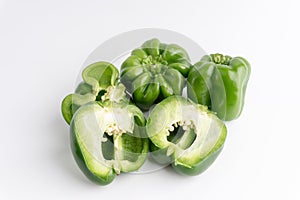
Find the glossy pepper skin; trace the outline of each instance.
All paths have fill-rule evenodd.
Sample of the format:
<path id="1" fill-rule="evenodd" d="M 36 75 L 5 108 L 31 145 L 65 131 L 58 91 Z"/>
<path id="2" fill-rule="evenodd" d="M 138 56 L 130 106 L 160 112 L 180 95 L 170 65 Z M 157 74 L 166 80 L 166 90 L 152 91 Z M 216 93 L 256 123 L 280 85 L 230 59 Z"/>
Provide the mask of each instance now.
<path id="1" fill-rule="evenodd" d="M 243 109 L 245 93 L 251 70 L 250 65 L 247 60 L 241 57 L 232 57 L 219 54 L 212 54 L 210 55 L 206 55 L 197 63 L 192 68 L 189 73 L 187 81 L 187 89 L 188 97 L 197 103 L 208 106 L 208 108 L 217 113 L 218 117 L 223 120 L 228 121 L 233 120 L 239 117 Z"/>
<path id="2" fill-rule="evenodd" d="M 151 154 L 154 159 L 161 164 L 171 164 L 175 171 L 181 174 L 188 175 L 198 175 L 207 169 L 214 161 L 222 150 L 226 138 L 227 132 L 225 124 L 213 113 L 207 109 L 207 107 L 195 103 L 180 96 L 171 96 L 158 103 L 150 113 L 146 128 L 147 133 L 151 141 Z"/>
<path id="3" fill-rule="evenodd" d="M 175 44 L 166 44 L 162 43 L 157 39 L 152 39 L 147 41 L 139 48 L 135 49 L 131 52 L 131 56 L 124 61 L 121 67 L 121 81 L 132 96 L 133 100 L 137 106 L 144 110 L 148 110 L 152 105 L 171 95 L 181 95 L 185 82 L 185 78 L 188 74 L 190 66 L 190 60 L 186 51 L 181 47 Z"/>
<path id="4" fill-rule="evenodd" d="M 73 155 L 78 165 L 84 174 L 91 180 L 101 185 L 106 185 L 112 182 L 117 174 L 124 172 L 129 172 L 138 170 L 143 164 L 147 156 L 149 145 L 149 140 L 144 136 L 146 136 L 144 128 L 146 121 L 141 111 L 134 104 L 119 103 L 107 101 L 103 103 L 93 101 L 81 106 L 75 113 L 70 124 L 71 146 Z"/>
<path id="5" fill-rule="evenodd" d="M 116 67 L 110 63 L 106 62 L 98 62 L 88 66 L 83 70 L 82 75 L 83 81 L 77 87 L 74 94 L 70 94 L 66 96 L 62 102 L 61 108 L 64 119 L 69 124 L 76 110 L 81 106 L 89 102 L 94 101 L 102 101 L 108 99 L 112 100 L 117 102 L 121 100 L 125 95 L 124 91 L 125 89 L 124 85 L 116 83 L 118 78 L 119 73 Z"/>

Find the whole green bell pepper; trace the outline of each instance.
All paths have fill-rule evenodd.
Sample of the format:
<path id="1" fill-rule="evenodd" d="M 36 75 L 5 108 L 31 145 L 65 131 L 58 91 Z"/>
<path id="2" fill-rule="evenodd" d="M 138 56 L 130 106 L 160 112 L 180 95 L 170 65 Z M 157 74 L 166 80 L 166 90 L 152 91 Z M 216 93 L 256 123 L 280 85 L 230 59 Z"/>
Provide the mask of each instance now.
<path id="1" fill-rule="evenodd" d="M 63 116 L 66 122 L 69 124 L 75 111 L 81 106 L 89 102 L 97 100 L 98 101 L 103 101 L 108 100 L 118 102 L 125 99 L 126 94 L 124 93 L 125 89 L 125 86 L 117 83 L 117 78 L 118 80 L 119 73 L 116 67 L 110 63 L 106 62 L 99 62 L 92 64 L 85 68 L 82 73 L 83 82 L 80 83 L 76 89 L 74 94 L 70 94 L 66 96 L 62 102 L 62 106 L 61 107 Z"/>
<path id="2" fill-rule="evenodd" d="M 71 121 L 71 142 L 72 152 L 78 165 L 85 175 L 91 180 L 101 185 L 105 185 L 111 183 L 114 179 L 116 175 L 122 172 L 129 172 L 137 170 L 142 166 L 147 156 L 149 144 L 149 141 L 145 133 L 145 127 L 146 121 L 142 112 L 134 105 L 126 103 L 119 103 L 108 101 L 102 103 L 93 101 L 81 106 L 75 113 Z"/>
<path id="3" fill-rule="evenodd" d="M 226 127 L 222 121 L 213 113 L 206 109 L 207 107 L 194 103 L 190 100 L 187 100 L 181 96 L 171 96 L 158 103 L 150 113 L 146 128 L 147 133 L 152 143 L 151 145 L 152 157 L 158 162 L 162 164 L 172 164 L 172 167 L 179 173 L 189 175 L 198 175 L 209 167 L 214 161 L 222 150 L 225 140 L 227 132 Z"/>
<path id="4" fill-rule="evenodd" d="M 251 70 L 250 65 L 247 60 L 241 57 L 234 57 L 234 58 L 220 54 L 212 54 L 210 55 L 206 55 L 197 63 L 192 68 L 189 73 L 187 81 L 187 89 L 188 97 L 197 103 L 206 105 L 213 111 L 217 113 L 218 117 L 226 121 L 230 121 L 239 117 L 243 109 L 245 93 Z"/>
<path id="5" fill-rule="evenodd" d="M 132 96 L 134 102 L 143 110 L 147 110 L 154 104 L 171 95 L 181 95 L 185 82 L 184 77 L 188 75 L 190 64 L 190 60 L 186 51 L 181 47 L 175 44 L 166 44 L 162 43 L 157 39 L 151 39 L 144 43 L 141 48 L 134 49 L 131 53 L 131 56 L 126 59 L 121 66 L 121 81 Z"/>

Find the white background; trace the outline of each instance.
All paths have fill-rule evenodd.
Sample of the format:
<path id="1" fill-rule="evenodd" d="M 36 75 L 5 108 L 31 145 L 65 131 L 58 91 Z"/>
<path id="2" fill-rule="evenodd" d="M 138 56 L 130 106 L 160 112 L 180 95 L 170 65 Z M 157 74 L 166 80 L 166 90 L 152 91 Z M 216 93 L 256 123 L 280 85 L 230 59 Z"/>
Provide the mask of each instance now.
<path id="1" fill-rule="evenodd" d="M 299 1 L 295 0 L 276 1 L 268 0 L 237 1 L 232 0 L 222 1 L 209 0 L 205 1 L 159 1 L 155 0 L 147 1 L 60 1 L 9 0 L 0 2 L 0 77 L 1 96 L 0 101 L 2 108 L 0 112 L 1 129 L 0 148 L 0 199 L 155 199 L 228 199 L 232 200 L 261 199 L 300 199 L 300 194 L 299 103 L 300 99 L 299 84 L 300 61 L 299 46 L 299 18 Z M 93 184 L 85 178 L 73 160 L 70 149 L 68 127 L 60 114 L 60 104 L 65 95 L 73 91 L 74 84 L 82 64 L 91 52 L 100 44 L 115 35 L 135 29 L 148 27 L 169 29 L 183 34 L 200 44 L 209 53 L 217 52 L 247 57 L 252 66 L 252 72 L 248 87 L 245 108 L 241 117 L 237 120 L 228 124 L 228 137 L 223 151 L 214 164 L 198 177 L 184 177 L 176 174 L 168 168 L 150 174 L 136 175 L 121 175 L 109 186 L 103 187 Z"/>

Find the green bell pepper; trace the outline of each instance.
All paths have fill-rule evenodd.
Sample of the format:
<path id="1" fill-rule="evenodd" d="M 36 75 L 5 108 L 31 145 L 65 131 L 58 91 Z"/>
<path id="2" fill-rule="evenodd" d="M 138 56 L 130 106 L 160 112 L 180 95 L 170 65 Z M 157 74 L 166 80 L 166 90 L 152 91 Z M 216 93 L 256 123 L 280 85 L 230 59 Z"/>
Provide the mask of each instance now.
<path id="1" fill-rule="evenodd" d="M 187 81 L 187 89 L 188 97 L 197 103 L 207 105 L 209 109 L 217 113 L 218 117 L 225 121 L 229 121 L 239 117 L 243 109 L 245 93 L 251 70 L 250 65 L 247 60 L 241 57 L 234 57 L 234 58 L 220 54 L 212 54 L 210 55 L 206 55 L 197 63 L 192 68 L 189 73 Z"/>
<path id="2" fill-rule="evenodd" d="M 115 176 L 123 172 L 129 172 L 137 170 L 142 166 L 147 156 L 149 144 L 148 138 L 146 137 L 145 128 L 146 121 L 142 112 L 134 105 L 126 103 L 119 103 L 108 101 L 102 103 L 93 101 L 81 106 L 74 115 L 71 121 L 71 146 L 73 155 L 78 165 L 85 175 L 91 180 L 101 185 L 105 185 L 110 183 L 114 180 Z"/>
<path id="3" fill-rule="evenodd" d="M 73 115 L 78 108 L 83 105 L 89 102 L 94 101 L 103 101 L 108 100 L 118 102 L 125 99 L 126 94 L 124 93 L 125 89 L 125 86 L 117 83 L 117 78 L 118 80 L 119 73 L 116 67 L 109 63 L 105 62 L 99 62 L 92 64 L 85 68 L 82 73 L 83 82 L 80 83 L 76 89 L 74 94 L 70 94 L 66 96 L 62 102 L 61 110 L 64 118 L 69 125 Z"/>
<path id="4" fill-rule="evenodd" d="M 191 175 L 198 175 L 208 168 L 214 161 L 222 150 L 225 140 L 227 132 L 225 124 L 213 113 L 206 108 L 208 107 L 193 103 L 191 100 L 187 100 L 181 96 L 171 96 L 158 103 L 150 113 L 146 128 L 147 133 L 152 143 L 151 145 L 152 157 L 158 162 L 162 164 L 171 164 L 175 171 L 182 174 Z"/>
<path id="5" fill-rule="evenodd" d="M 151 39 L 144 43 L 141 48 L 134 49 L 131 53 L 131 56 L 126 59 L 121 66 L 121 81 L 132 96 L 133 100 L 137 106 L 144 110 L 148 110 L 152 105 L 171 95 L 181 95 L 185 82 L 184 77 L 188 75 L 189 69 L 191 65 L 189 57 L 186 51 L 181 47 L 175 44 L 166 44 L 162 43 L 157 39 Z"/>

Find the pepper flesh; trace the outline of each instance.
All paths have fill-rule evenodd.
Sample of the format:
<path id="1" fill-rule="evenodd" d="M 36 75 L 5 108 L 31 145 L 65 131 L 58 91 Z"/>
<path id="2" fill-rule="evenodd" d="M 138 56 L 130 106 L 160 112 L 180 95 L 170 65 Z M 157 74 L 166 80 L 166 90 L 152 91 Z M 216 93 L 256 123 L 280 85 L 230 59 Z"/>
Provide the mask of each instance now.
<path id="1" fill-rule="evenodd" d="M 226 137 L 226 127 L 222 121 L 215 116 L 212 112 L 208 111 L 206 107 L 187 100 L 180 96 L 171 96 L 156 105 L 150 113 L 146 127 L 147 133 L 152 143 L 151 148 L 152 151 L 151 156 L 157 161 L 162 164 L 172 164 L 173 168 L 179 173 L 189 175 L 198 175 L 208 168 L 213 162 L 221 151 Z M 173 131 L 178 131 L 178 127 L 183 128 L 180 136 Z M 172 138 L 169 137 L 173 134 Z"/>
<path id="2" fill-rule="evenodd" d="M 121 81 L 132 96 L 133 100 L 137 106 L 144 110 L 148 110 L 152 105 L 171 95 L 181 95 L 185 82 L 184 77 L 188 75 L 190 64 L 190 60 L 186 51 L 181 47 L 177 45 L 160 43 L 159 39 L 151 39 L 144 43 L 141 48 L 138 48 L 132 51 L 131 56 L 124 61 L 121 67 Z"/>
<path id="3" fill-rule="evenodd" d="M 205 105 L 217 114 L 220 119 L 228 121 L 238 118 L 240 116 L 243 109 L 246 89 L 250 74 L 251 68 L 247 60 L 241 57 L 236 57 L 232 58 L 229 56 L 225 56 L 221 54 L 213 54 L 209 55 L 206 55 L 197 63 L 193 66 L 189 73 L 187 81 L 187 89 L 188 97 L 197 103 Z"/>

